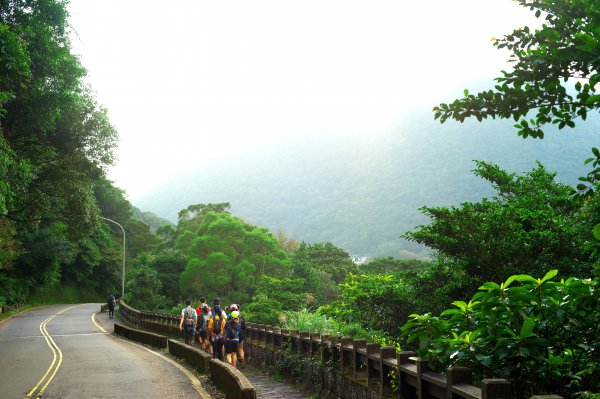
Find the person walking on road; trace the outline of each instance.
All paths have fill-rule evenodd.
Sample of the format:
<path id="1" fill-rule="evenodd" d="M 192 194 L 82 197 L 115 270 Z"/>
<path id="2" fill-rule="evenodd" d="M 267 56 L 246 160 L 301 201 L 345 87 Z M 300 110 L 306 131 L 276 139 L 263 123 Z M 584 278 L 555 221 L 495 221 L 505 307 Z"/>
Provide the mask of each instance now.
<path id="1" fill-rule="evenodd" d="M 186 344 L 193 345 L 195 335 L 195 331 L 197 316 L 195 309 L 191 307 L 191 300 L 187 299 L 186 302 L 186 307 L 182 310 L 179 328 L 182 332 L 185 325 L 185 340 Z"/>
<path id="2" fill-rule="evenodd" d="M 112 319 L 114 318 L 114 313 L 116 302 L 115 296 L 111 293 L 110 292 L 107 298 L 107 303 L 109 311 L 109 318 Z"/>

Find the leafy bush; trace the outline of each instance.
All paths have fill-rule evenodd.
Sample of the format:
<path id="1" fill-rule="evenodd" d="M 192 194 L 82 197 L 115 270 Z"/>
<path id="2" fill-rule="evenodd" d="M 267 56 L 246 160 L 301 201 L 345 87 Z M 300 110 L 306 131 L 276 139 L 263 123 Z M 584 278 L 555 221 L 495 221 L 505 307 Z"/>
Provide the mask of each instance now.
<path id="1" fill-rule="evenodd" d="M 161 291 L 161 282 L 158 278 L 158 272 L 143 264 L 127 271 L 125 298 L 126 303 L 135 308 L 141 310 L 145 310 L 152 311 L 161 308 L 164 302 L 164 298 L 159 294 Z"/>
<path id="2" fill-rule="evenodd" d="M 281 318 L 285 311 L 295 311 L 307 306 L 311 299 L 308 294 L 303 291 L 304 280 L 299 278 L 286 278 L 280 279 L 264 275 L 260 279 L 252 302 L 244 306 L 244 314 L 247 321 L 272 325 L 278 325 Z"/>
<path id="3" fill-rule="evenodd" d="M 453 302 L 454 308 L 443 311 L 439 317 L 428 314 L 411 316 L 411 320 L 402 327 L 403 336 L 407 338 L 407 344 L 418 345 L 417 350 L 420 357 L 430 359 L 440 370 L 455 364 L 471 367 L 479 378 L 505 378 L 512 382 L 517 397 L 522 398 L 541 393 L 552 393 L 568 396 L 584 390 L 597 392 L 600 379 L 600 298 L 598 294 L 598 280 L 571 278 L 559 281 L 552 281 L 558 272 L 554 270 L 549 272 L 540 280 L 527 275 L 513 275 L 501 284 L 490 282 L 484 284 L 468 303 L 461 301 Z"/>
<path id="4" fill-rule="evenodd" d="M 344 283 L 340 285 L 342 291 L 340 300 L 320 308 L 319 312 L 332 318 L 350 323 L 357 323 L 369 331 L 381 331 L 391 336 L 396 336 L 400 333 L 399 327 L 407 321 L 409 315 L 414 312 L 414 288 L 408 285 L 401 274 L 369 275 L 357 275 L 349 274 Z"/>

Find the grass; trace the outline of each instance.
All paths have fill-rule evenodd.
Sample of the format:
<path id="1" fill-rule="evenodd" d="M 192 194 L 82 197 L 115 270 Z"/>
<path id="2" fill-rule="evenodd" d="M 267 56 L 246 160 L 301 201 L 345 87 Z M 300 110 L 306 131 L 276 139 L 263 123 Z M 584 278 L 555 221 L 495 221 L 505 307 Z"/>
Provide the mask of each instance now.
<path id="1" fill-rule="evenodd" d="M 29 298 L 29 302 L 35 304 L 49 304 L 72 303 L 106 302 L 104 296 L 87 287 L 78 286 L 73 284 L 56 284 L 56 285 L 40 287 L 33 290 Z"/>

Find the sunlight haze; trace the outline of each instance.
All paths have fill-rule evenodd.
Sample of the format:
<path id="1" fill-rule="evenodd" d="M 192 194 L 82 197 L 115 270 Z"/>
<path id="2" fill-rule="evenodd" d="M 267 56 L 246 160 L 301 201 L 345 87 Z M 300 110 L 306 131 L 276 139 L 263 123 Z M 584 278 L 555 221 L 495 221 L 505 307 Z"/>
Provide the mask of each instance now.
<path id="1" fill-rule="evenodd" d="M 398 1 L 174 1 L 72 0 L 69 8 L 73 30 L 73 47 L 88 71 L 88 80 L 120 134 L 117 163 L 109 172 L 109 176 L 133 200 L 159 183 L 193 167 L 228 158 L 275 141 L 298 136 L 347 135 L 375 136 L 390 130 L 401 115 L 416 109 L 430 109 L 439 102 L 451 100 L 473 81 L 496 76 L 501 69 L 507 69 L 507 53 L 497 50 L 490 39 L 510 33 L 516 27 L 531 23 L 533 17 L 527 10 L 508 0 L 479 0 L 402 2 Z"/>

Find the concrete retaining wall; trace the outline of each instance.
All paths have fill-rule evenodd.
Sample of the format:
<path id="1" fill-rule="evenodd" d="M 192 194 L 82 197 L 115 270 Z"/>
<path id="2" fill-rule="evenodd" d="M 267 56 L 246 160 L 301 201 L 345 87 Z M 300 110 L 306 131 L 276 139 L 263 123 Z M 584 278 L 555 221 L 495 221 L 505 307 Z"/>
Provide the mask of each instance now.
<path id="1" fill-rule="evenodd" d="M 210 374 L 212 380 L 218 388 L 225 392 L 227 399 L 256 399 L 256 390 L 247 378 L 238 370 L 227 363 L 216 359 L 212 359 L 211 355 L 196 348 L 158 334 L 143 331 L 124 326 L 115 322 L 115 333 L 129 339 L 148 344 L 161 348 L 167 348 L 171 354 L 185 360 L 189 364 L 201 373 L 206 373 Z M 138 322 L 145 328 L 155 331 L 162 331 L 173 332 L 175 327 L 172 325 L 165 325 L 161 323 L 153 323 L 149 320 L 140 321 L 138 317 Z M 129 309 L 126 305 L 122 304 L 120 311 L 125 310 L 130 315 L 136 312 L 134 309 Z"/>
<path id="2" fill-rule="evenodd" d="M 213 357 L 208 353 L 175 340 L 170 339 L 168 342 L 169 353 L 179 358 L 182 358 L 199 372 L 205 374 L 210 372 L 209 364 Z"/>
<path id="3" fill-rule="evenodd" d="M 168 340 L 166 336 L 156 334 L 135 329 L 123 325 L 118 323 L 114 323 L 114 329 L 115 333 L 129 339 L 146 344 L 159 348 L 167 348 L 168 344 Z"/>
<path id="4" fill-rule="evenodd" d="M 211 378 L 216 385 L 223 391 L 224 391 L 228 399 L 256 399 L 256 391 L 253 386 L 241 372 L 229 364 L 216 359 L 210 359 L 210 370 Z"/>

